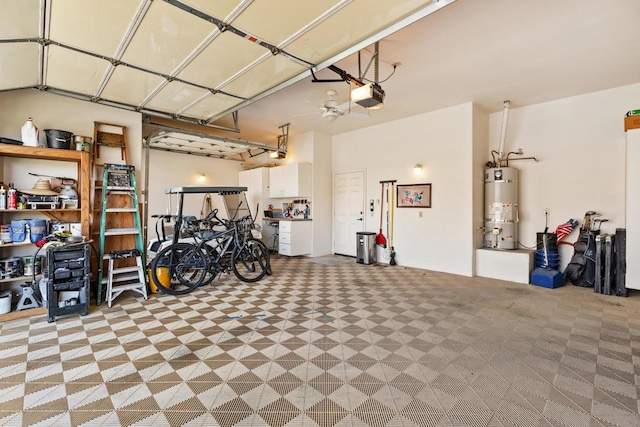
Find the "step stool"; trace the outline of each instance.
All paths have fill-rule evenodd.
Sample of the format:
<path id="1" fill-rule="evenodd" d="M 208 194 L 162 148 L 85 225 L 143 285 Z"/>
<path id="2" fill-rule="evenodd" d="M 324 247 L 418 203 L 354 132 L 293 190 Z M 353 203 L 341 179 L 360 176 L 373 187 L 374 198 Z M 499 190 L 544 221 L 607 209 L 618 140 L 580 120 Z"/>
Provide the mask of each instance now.
<path id="1" fill-rule="evenodd" d="M 111 251 L 108 256 L 107 297 L 108 308 L 112 306 L 112 301 L 124 291 L 131 290 L 140 293 L 146 301 L 148 298 L 146 281 L 141 251 L 135 249 L 129 250 Z M 119 259 L 125 259 L 128 258 L 136 258 L 136 265 L 127 267 L 118 268 L 114 268 L 114 260 Z"/>

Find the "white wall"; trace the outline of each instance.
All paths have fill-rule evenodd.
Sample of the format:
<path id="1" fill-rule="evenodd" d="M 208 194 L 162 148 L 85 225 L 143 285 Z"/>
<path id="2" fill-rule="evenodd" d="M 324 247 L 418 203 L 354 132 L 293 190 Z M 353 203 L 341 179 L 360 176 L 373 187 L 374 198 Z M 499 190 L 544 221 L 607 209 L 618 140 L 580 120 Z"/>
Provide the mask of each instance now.
<path id="1" fill-rule="evenodd" d="M 332 223 L 332 153 L 332 148 L 331 137 L 325 134 L 314 132 L 313 157 L 313 193 L 312 197 L 313 239 L 313 243 L 312 256 L 320 256 L 330 254 L 332 246 L 332 235 L 331 231 Z"/>
<path id="2" fill-rule="evenodd" d="M 476 264 L 475 260 L 476 252 L 473 248 L 481 248 L 483 244 L 483 233 L 480 229 L 484 224 L 484 171 L 489 151 L 489 115 L 475 104 L 473 107 L 473 160 L 472 164 L 473 168 L 472 184 L 473 206 L 473 219 L 469 229 L 473 240 L 471 251 L 473 252 L 472 271 L 472 275 L 476 274 L 475 270 Z"/>
<path id="3" fill-rule="evenodd" d="M 636 84 L 521 108 L 510 109 L 505 146 L 505 151 L 512 151 L 522 147 L 526 156 L 536 156 L 540 163 L 525 160 L 513 162 L 509 165 L 519 168 L 519 210 L 520 214 L 519 239 L 524 246 L 534 247 L 536 243 L 536 232 L 544 232 L 545 224 L 544 208 L 549 208 L 549 231 L 553 232 L 557 226 L 572 218 L 582 221 L 585 212 L 589 210 L 597 211 L 610 220 L 601 227 L 604 232 L 614 232 L 616 227 L 625 227 L 625 134 L 623 126 L 623 119 L 626 112 L 640 105 L 640 84 Z M 498 148 L 502 112 L 490 114 L 490 140 L 492 149 Z M 568 262 L 573 251 L 571 246 L 561 245 L 561 270 Z M 577 230 L 566 241 L 574 242 L 577 237 Z"/>
<path id="4" fill-rule="evenodd" d="M 399 265 L 460 274 L 470 276 L 473 272 L 473 236 L 470 232 L 473 226 L 473 210 L 472 183 L 474 166 L 472 153 L 473 131 L 473 105 L 469 103 L 388 123 L 334 136 L 333 141 L 333 173 L 361 169 L 366 170 L 366 200 L 380 200 L 380 181 L 396 179 L 398 184 L 432 183 L 432 209 L 407 208 L 397 208 L 394 223 L 394 244 Z M 367 215 L 365 221 L 365 230 L 375 232 L 379 230 L 379 216 Z M 413 169 L 414 163 L 423 163 L 425 170 L 422 176 L 414 176 Z"/>

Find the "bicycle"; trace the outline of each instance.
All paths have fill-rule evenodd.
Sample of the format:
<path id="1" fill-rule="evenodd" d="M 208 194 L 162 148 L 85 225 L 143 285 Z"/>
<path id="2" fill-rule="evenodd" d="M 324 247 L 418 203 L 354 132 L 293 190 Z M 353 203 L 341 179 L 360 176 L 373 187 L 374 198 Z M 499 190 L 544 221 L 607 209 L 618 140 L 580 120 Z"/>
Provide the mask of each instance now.
<path id="1" fill-rule="evenodd" d="M 152 278 L 157 286 L 162 292 L 174 295 L 186 294 L 196 288 L 210 283 L 218 276 L 232 271 L 238 279 L 249 283 L 259 281 L 267 274 L 271 274 L 270 262 L 268 249 L 263 242 L 250 236 L 255 221 L 249 216 L 238 219 L 225 220 L 217 217 L 217 208 L 203 220 L 196 221 L 198 233 L 194 233 L 194 242 L 177 242 L 161 250 L 150 264 Z M 217 225 L 225 226 L 223 230 L 214 230 Z"/>

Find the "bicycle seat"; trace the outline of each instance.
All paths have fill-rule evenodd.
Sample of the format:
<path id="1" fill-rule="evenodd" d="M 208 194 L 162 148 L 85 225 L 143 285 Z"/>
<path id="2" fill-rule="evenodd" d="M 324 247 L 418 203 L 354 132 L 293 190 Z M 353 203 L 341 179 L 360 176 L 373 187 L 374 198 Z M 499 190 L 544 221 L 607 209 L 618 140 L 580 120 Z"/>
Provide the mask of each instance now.
<path id="1" fill-rule="evenodd" d="M 205 230 L 207 231 L 198 232 L 194 233 L 194 236 L 203 240 L 209 240 L 215 237 L 216 234 L 217 233 L 211 230 Z"/>

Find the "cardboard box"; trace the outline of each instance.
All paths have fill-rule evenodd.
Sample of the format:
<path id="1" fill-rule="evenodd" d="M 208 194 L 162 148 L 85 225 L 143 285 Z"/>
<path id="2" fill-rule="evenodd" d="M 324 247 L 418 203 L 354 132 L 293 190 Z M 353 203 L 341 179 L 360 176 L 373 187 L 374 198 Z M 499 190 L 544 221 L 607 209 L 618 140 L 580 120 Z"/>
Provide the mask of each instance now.
<path id="1" fill-rule="evenodd" d="M 625 118 L 624 123 L 624 127 L 625 131 L 627 131 L 631 129 L 636 129 L 640 128 L 640 115 L 634 115 L 626 117 Z"/>

